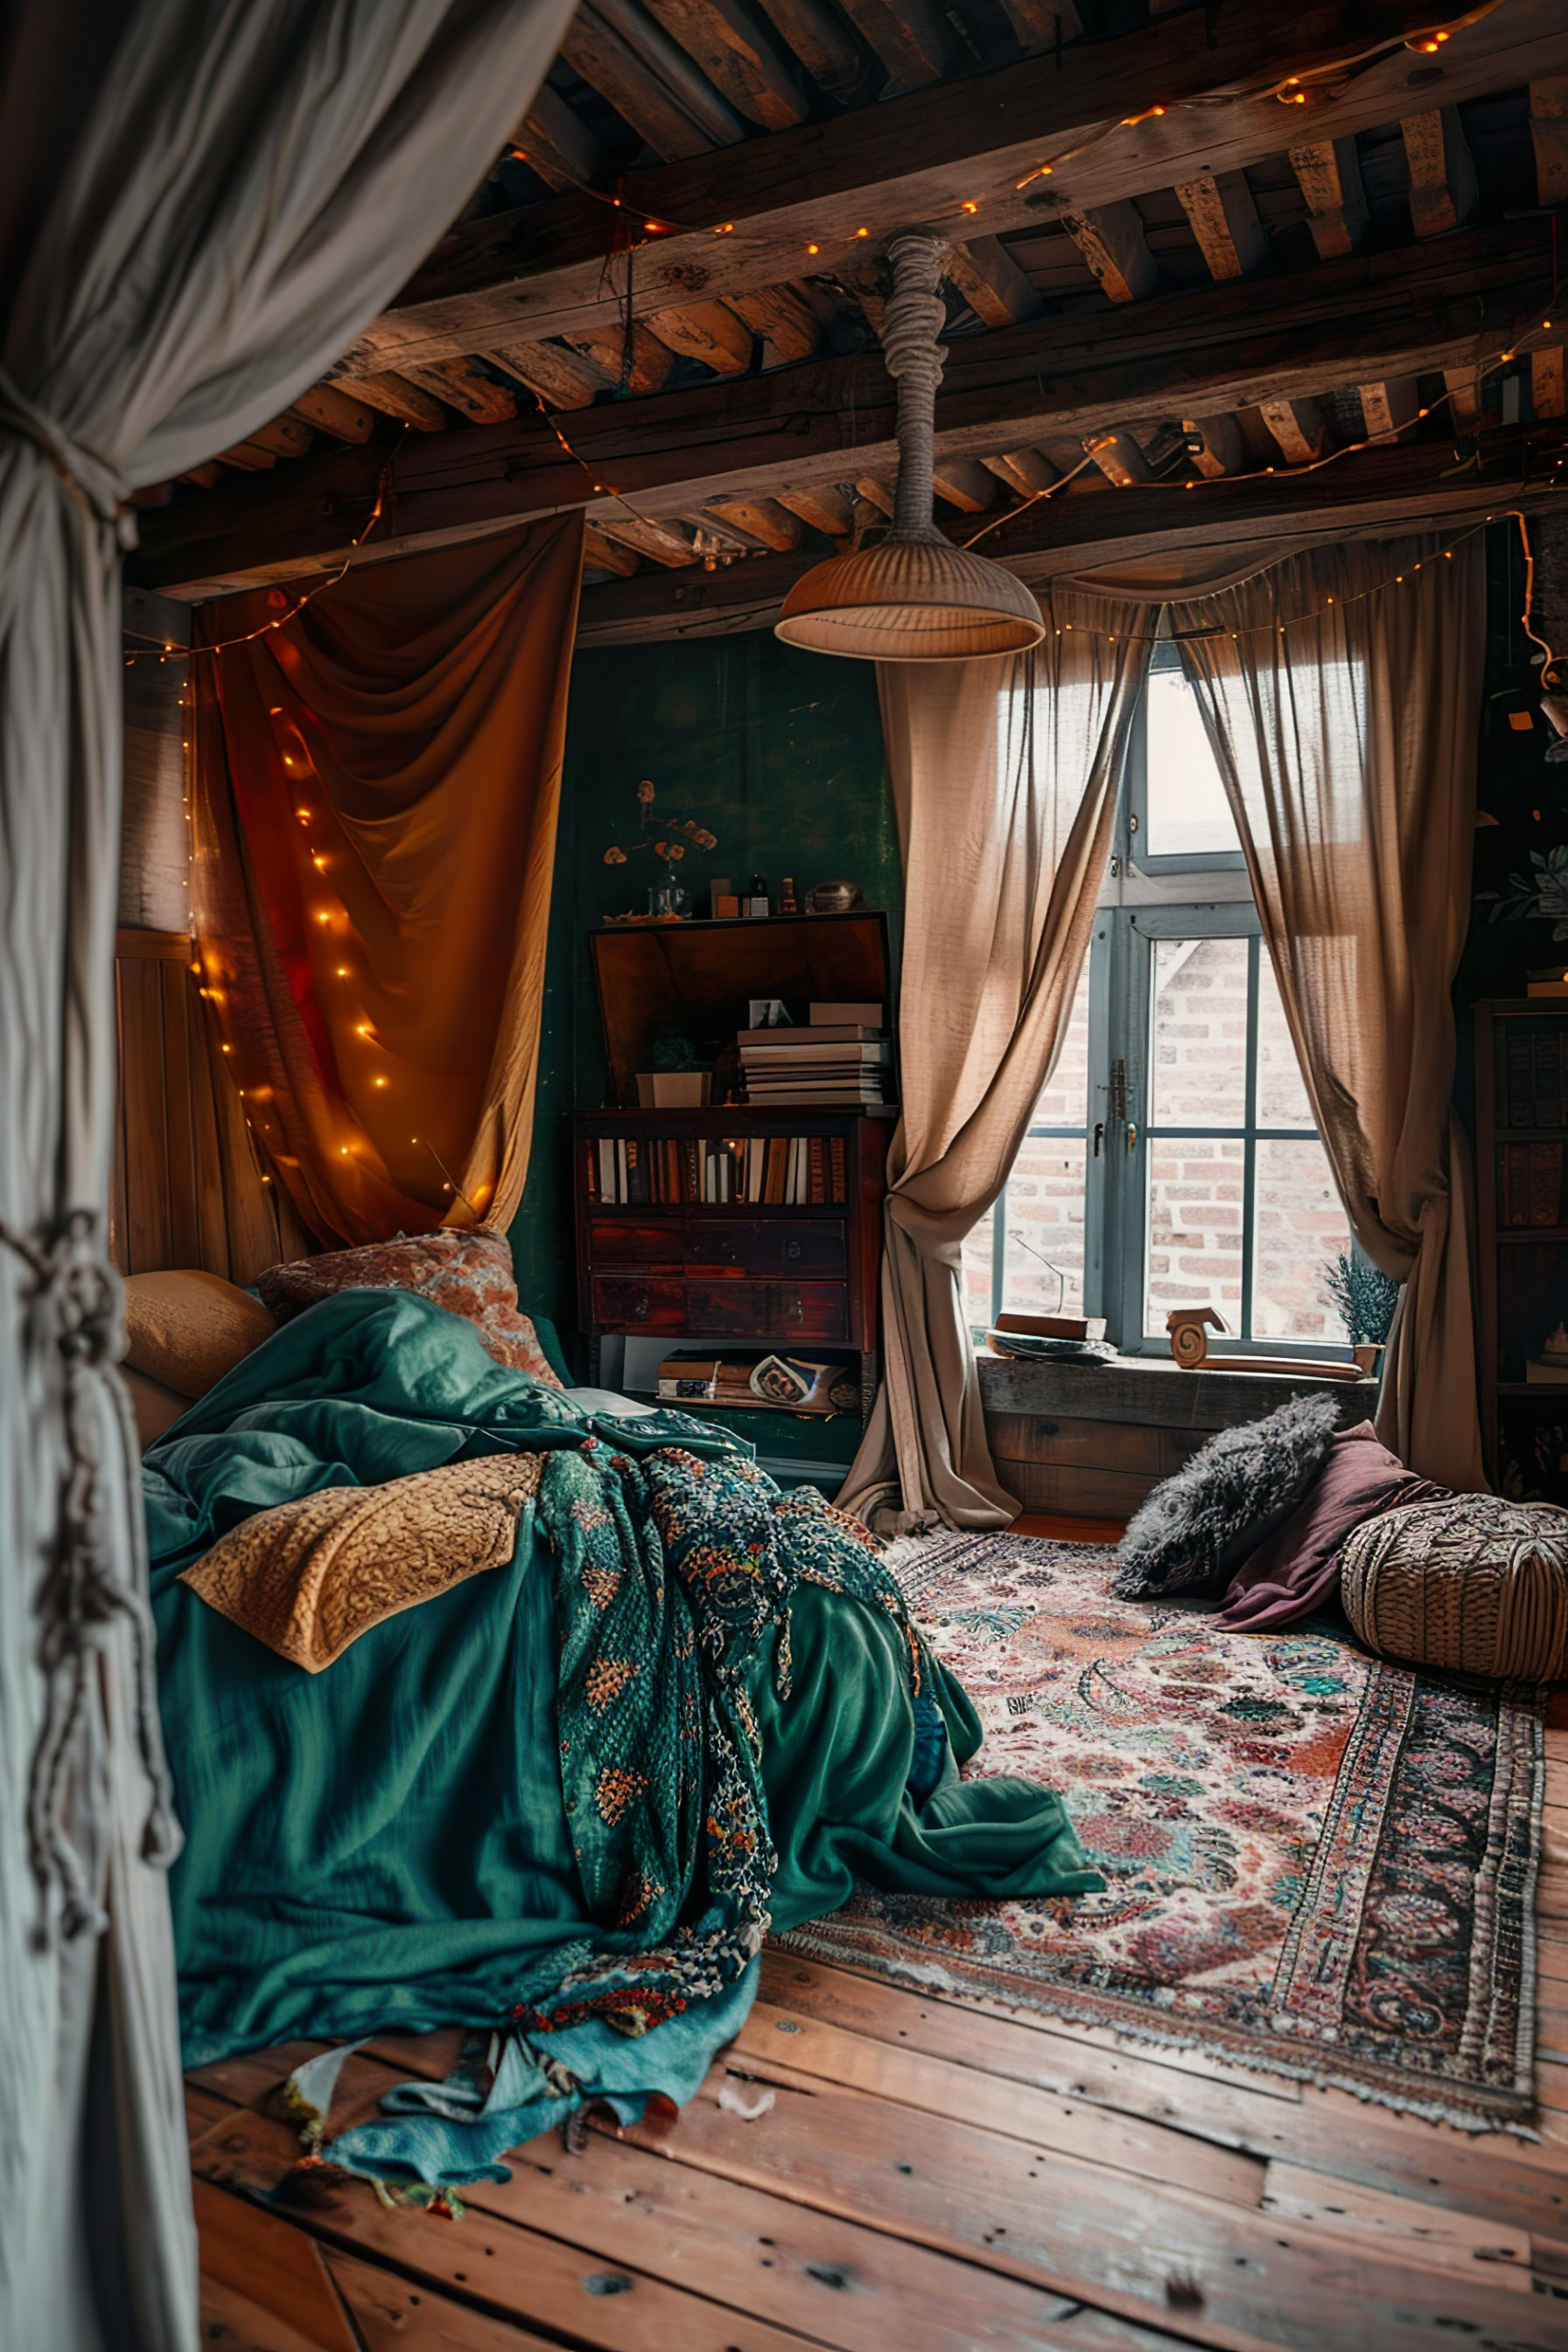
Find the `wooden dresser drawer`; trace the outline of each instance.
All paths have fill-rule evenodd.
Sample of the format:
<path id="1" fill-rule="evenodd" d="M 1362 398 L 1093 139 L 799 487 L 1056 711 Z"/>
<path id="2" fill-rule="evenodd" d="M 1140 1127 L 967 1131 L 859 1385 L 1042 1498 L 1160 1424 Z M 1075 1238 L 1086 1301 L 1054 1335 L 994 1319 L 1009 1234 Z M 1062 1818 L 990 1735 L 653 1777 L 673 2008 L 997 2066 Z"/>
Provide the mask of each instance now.
<path id="1" fill-rule="evenodd" d="M 641 1278 L 635 1275 L 596 1275 L 592 1282 L 592 1307 L 595 1323 L 608 1329 L 680 1332 L 686 1327 L 686 1285 L 678 1278 Z"/>
<path id="2" fill-rule="evenodd" d="M 796 1344 L 806 1340 L 847 1340 L 850 1334 L 848 1290 L 840 1283 L 780 1282 L 766 1286 L 773 1303 L 772 1335 L 783 1342 Z"/>
<path id="3" fill-rule="evenodd" d="M 681 1267 L 685 1256 L 685 1231 L 681 1224 L 671 1222 L 610 1222 L 595 1217 L 590 1225 L 588 1245 L 591 1261 L 595 1272 L 607 1267 Z"/>
<path id="4" fill-rule="evenodd" d="M 734 1270 L 752 1278 L 842 1278 L 847 1271 L 847 1247 L 843 1224 L 830 1220 L 789 1222 L 705 1220 L 685 1227 L 684 1263 L 691 1275 Z"/>

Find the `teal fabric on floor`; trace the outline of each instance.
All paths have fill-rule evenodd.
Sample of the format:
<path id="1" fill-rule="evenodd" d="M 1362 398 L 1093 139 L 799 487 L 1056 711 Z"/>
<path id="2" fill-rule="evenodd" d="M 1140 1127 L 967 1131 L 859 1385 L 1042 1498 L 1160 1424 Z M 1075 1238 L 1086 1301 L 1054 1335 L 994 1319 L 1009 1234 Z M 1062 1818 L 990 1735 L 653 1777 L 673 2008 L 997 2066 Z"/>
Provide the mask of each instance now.
<path id="1" fill-rule="evenodd" d="M 378 2031 L 505 2027 L 523 1981 L 604 1930 L 582 1894 L 562 1791 L 556 1717 L 560 1652 L 554 1566 L 529 1506 L 512 1560 L 372 1629 L 318 1677 L 282 1661 L 180 1584 L 179 1571 L 249 1513 L 333 1485 L 375 1483 L 476 1454 L 581 1448 L 592 1435 L 616 1454 L 749 1459 L 748 1445 L 685 1415 L 598 1416 L 489 1359 L 471 1327 L 411 1293 L 340 1293 L 283 1328 L 150 1450 L 145 1476 L 164 1735 L 187 1844 L 171 1879 L 187 2064 L 297 2037 L 351 2041 Z M 978 1724 L 959 1687 L 929 1660 L 931 1690 L 912 1700 L 908 1638 L 896 1620 L 840 1592 L 803 1581 L 793 1593 L 793 1677 L 781 1691 L 772 1626 L 744 1665 L 778 1867 L 771 1903 L 775 1925 L 789 1927 L 841 1903 L 858 1875 L 877 1885 L 936 1894 L 1067 1894 L 1096 1886 L 1057 1799 L 1028 1782 L 959 1781 L 956 1761 L 978 1746 Z M 539 2128 L 560 2087 L 542 2061 L 569 2048 L 564 2035 L 537 2034 L 511 2052 L 503 2082 L 412 2091 L 406 2118 L 373 2127 L 365 2152 L 407 2177 L 459 2180 L 494 2160 L 498 2132 Z M 756 1971 L 638 2037 L 626 2059 L 595 2023 L 579 2054 L 617 2100 L 688 2097 L 715 2047 L 739 2029 L 755 1984 Z"/>

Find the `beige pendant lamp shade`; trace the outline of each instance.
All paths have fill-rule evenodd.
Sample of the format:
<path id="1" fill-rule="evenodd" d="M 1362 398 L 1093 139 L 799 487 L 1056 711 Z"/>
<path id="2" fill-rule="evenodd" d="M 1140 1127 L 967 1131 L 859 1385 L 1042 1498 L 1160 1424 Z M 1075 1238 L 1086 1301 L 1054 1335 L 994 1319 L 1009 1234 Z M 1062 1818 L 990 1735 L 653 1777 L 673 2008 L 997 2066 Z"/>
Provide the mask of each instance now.
<path id="1" fill-rule="evenodd" d="M 789 593 L 774 633 L 784 641 L 820 652 L 886 662 L 965 660 L 1017 653 L 1039 642 L 1044 632 L 1037 602 L 1026 586 L 1001 565 L 951 543 L 933 522 L 932 470 L 934 398 L 942 373 L 941 271 L 946 249 L 943 240 L 921 233 L 896 238 L 889 250 L 895 279 L 883 330 L 885 362 L 897 381 L 899 463 L 893 528 L 882 544 L 827 560 L 808 571 Z"/>

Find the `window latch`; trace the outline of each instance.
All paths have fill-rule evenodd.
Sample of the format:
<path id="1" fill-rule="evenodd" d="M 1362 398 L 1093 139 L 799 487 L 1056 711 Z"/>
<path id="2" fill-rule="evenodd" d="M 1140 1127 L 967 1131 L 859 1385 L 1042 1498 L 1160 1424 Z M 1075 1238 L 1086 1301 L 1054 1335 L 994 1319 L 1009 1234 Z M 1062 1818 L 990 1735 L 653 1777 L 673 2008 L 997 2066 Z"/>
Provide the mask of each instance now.
<path id="1" fill-rule="evenodd" d="M 1138 1137 L 1138 1129 L 1135 1124 L 1128 1122 L 1125 1132 L 1125 1148 L 1128 1153 L 1132 1153 L 1135 1148 Z"/>
<path id="2" fill-rule="evenodd" d="M 1106 1122 L 1098 1120 L 1094 1125 L 1093 1131 L 1092 1156 L 1097 1159 L 1102 1155 L 1106 1134 Z"/>
<path id="3" fill-rule="evenodd" d="M 1127 1107 L 1127 1074 L 1125 1058 L 1118 1057 L 1111 1062 L 1109 1090 L 1111 1116 L 1118 1121 L 1125 1121 Z"/>

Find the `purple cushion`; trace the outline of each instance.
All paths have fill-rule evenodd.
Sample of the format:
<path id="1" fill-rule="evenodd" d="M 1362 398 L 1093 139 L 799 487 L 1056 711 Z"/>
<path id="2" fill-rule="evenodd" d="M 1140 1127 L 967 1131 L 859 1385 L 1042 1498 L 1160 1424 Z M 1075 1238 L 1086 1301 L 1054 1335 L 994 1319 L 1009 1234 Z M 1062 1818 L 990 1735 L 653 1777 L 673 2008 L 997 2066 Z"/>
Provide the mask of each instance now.
<path id="1" fill-rule="evenodd" d="M 1353 1529 L 1370 1516 L 1410 1503 L 1436 1499 L 1448 1492 L 1413 1475 L 1378 1440 L 1370 1420 L 1336 1433 L 1312 1487 L 1286 1517 L 1239 1565 L 1225 1593 L 1220 1623 L 1237 1629 L 1268 1631 L 1305 1617 L 1338 1594 L 1338 1550 Z"/>

